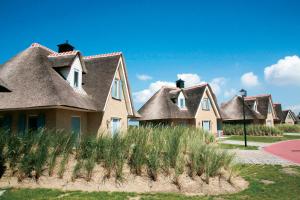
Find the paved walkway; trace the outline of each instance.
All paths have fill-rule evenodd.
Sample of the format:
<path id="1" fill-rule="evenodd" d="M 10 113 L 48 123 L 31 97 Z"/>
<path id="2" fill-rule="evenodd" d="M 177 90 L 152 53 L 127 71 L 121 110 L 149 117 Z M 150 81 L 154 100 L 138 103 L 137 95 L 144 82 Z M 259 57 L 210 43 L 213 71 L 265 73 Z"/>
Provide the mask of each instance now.
<path id="1" fill-rule="evenodd" d="M 250 146 L 264 147 L 270 145 L 270 143 L 266 143 L 258 142 L 247 141 L 247 145 Z M 244 141 L 232 140 L 223 140 L 218 142 L 221 142 L 219 143 L 229 144 L 240 145 L 244 145 Z"/>
<path id="2" fill-rule="evenodd" d="M 265 151 L 273 154 L 280 157 L 291 161 L 296 163 L 300 164 L 300 140 L 287 140 L 289 141 L 284 141 L 276 143 L 274 143 L 264 148 Z"/>
<path id="3" fill-rule="evenodd" d="M 240 163 L 255 164 L 263 164 L 282 165 L 296 165 L 293 162 L 286 160 L 274 155 L 264 151 L 263 149 L 259 150 L 243 150 L 233 149 L 232 152 L 235 152 L 236 156 L 236 161 Z"/>
<path id="4" fill-rule="evenodd" d="M 295 136 L 300 136 L 300 133 L 284 133 L 284 135 Z"/>
<path id="5" fill-rule="evenodd" d="M 284 165 L 296 165 L 296 163 L 300 164 L 300 140 L 291 140 L 294 141 L 298 141 L 299 143 L 291 145 L 288 145 L 291 147 L 289 148 L 286 147 L 285 142 L 269 143 L 255 142 L 249 141 L 247 142 L 248 146 L 255 146 L 259 147 L 259 150 L 245 150 L 235 149 L 229 150 L 236 154 L 236 161 L 240 163 L 255 164 L 261 164 Z M 244 145 L 244 141 L 232 140 L 222 140 L 224 141 L 219 141 L 220 143 L 238 145 Z M 294 153 L 291 159 L 288 155 L 288 157 L 282 156 L 282 151 L 284 155 L 289 154 L 286 152 L 290 152 L 293 151 Z M 278 149 L 277 144 L 281 144 L 279 149 Z M 296 161 L 294 160 L 298 160 L 298 162 L 294 162 Z M 288 142 L 290 141 L 285 141 Z"/>

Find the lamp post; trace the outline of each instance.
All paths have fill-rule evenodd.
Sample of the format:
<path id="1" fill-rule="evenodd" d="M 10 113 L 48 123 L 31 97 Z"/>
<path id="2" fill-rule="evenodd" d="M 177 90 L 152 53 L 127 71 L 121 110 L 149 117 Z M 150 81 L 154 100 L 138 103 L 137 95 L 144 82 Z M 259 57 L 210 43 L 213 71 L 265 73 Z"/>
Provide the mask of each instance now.
<path id="1" fill-rule="evenodd" d="M 245 147 L 247 147 L 247 140 L 246 125 L 245 110 L 245 99 L 244 99 L 247 95 L 247 91 L 243 89 L 242 89 L 239 91 L 243 101 L 243 117 L 244 133 L 244 137 Z"/>

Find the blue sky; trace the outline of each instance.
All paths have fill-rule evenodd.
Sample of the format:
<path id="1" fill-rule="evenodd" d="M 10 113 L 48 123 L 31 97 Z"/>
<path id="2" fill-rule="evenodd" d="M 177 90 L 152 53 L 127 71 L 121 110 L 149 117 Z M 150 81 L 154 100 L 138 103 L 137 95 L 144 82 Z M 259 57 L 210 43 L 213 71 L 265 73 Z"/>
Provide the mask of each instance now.
<path id="1" fill-rule="evenodd" d="M 204 81 L 213 84 L 220 102 L 224 101 L 241 88 L 247 88 L 249 95 L 272 93 L 274 102 L 281 102 L 284 107 L 292 107 L 298 112 L 300 108 L 300 41 L 300 1 L 232 1 L 133 1 L 42 1 L 6 1 L 2 0 L 0 10 L 1 23 L 0 52 L 0 63 L 2 63 L 34 42 L 38 42 L 52 49 L 56 49 L 56 44 L 68 40 L 85 55 L 122 51 L 125 56 L 132 91 L 134 95 L 136 107 L 140 107 L 145 99 L 155 91 L 160 85 L 172 83 L 178 78 L 178 74 L 184 74 L 180 77 L 188 78 L 187 85 L 194 84 Z M 264 69 L 271 66 L 266 75 Z M 241 79 L 245 73 L 244 80 L 243 85 Z"/>

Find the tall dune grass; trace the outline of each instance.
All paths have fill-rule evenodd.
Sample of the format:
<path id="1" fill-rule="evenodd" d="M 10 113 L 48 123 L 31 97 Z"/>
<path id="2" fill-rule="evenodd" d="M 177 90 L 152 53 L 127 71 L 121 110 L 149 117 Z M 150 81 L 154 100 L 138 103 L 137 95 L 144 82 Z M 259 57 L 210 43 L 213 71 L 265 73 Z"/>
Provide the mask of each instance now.
<path id="1" fill-rule="evenodd" d="M 276 125 L 276 127 L 277 128 L 282 131 L 288 133 L 300 133 L 300 124 L 291 125 L 289 124 L 280 124 Z"/>
<path id="2" fill-rule="evenodd" d="M 264 125 L 246 125 L 247 135 L 258 136 L 281 136 L 283 133 L 283 131 L 277 128 L 277 126 L 272 127 Z M 244 133 L 243 125 L 234 125 L 227 124 L 223 125 L 223 131 L 224 135 L 243 135 Z"/>
<path id="3" fill-rule="evenodd" d="M 81 141 L 78 144 L 74 135 L 61 132 L 57 133 L 45 130 L 28 134 L 23 137 L 14 136 L 1 133 L 0 148 L 2 144 L 2 156 L 4 161 L 11 170 L 17 171 L 20 176 L 20 180 L 27 177 L 33 177 L 37 179 L 41 176 L 42 172 L 48 168 L 48 174 L 52 176 L 54 167 L 58 166 L 58 176 L 62 178 L 71 154 L 75 158 L 76 162 L 72 175 L 72 181 L 82 176 L 89 182 L 93 177 L 93 171 L 96 165 L 100 165 L 104 167 L 105 171 L 104 177 L 109 178 L 113 177 L 118 181 L 124 181 L 124 167 L 129 165 L 131 173 L 139 176 L 144 174 L 148 175 L 151 180 L 157 181 L 159 174 L 171 175 L 174 177 L 173 181 L 180 189 L 180 175 L 187 172 L 190 177 L 201 176 L 208 184 L 210 177 L 219 176 L 222 170 L 229 170 L 233 165 L 233 156 L 220 148 L 216 144 L 213 135 L 196 128 L 190 127 L 140 127 L 131 129 L 126 132 L 121 132 L 112 136 L 104 133 L 98 137 L 81 137 Z M 61 157 L 60 162 L 56 162 L 59 155 Z M 61 134 L 59 138 L 57 134 Z"/>

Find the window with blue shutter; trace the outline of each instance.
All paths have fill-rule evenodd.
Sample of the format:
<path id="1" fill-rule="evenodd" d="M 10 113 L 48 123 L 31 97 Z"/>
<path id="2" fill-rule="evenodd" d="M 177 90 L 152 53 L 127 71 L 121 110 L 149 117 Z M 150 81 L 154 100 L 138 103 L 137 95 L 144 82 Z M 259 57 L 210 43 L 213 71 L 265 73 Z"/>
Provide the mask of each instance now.
<path id="1" fill-rule="evenodd" d="M 20 113 L 22 114 L 19 114 L 18 123 L 18 132 L 20 135 L 24 135 L 25 134 L 26 122 L 26 115 L 24 113 Z"/>

